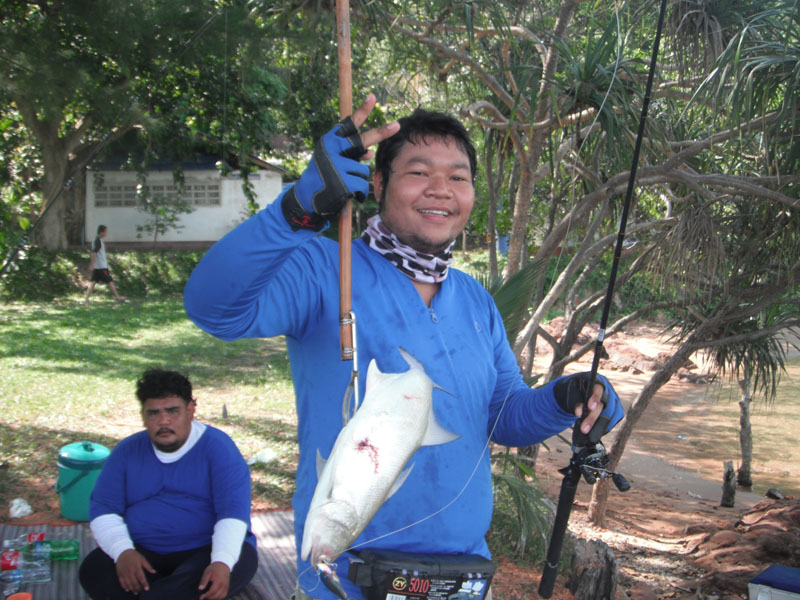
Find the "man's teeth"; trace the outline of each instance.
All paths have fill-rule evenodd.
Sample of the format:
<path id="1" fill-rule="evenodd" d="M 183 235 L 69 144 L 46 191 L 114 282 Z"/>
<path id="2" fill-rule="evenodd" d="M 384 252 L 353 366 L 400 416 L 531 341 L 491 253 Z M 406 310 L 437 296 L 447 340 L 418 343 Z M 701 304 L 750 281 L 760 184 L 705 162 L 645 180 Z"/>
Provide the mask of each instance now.
<path id="1" fill-rule="evenodd" d="M 448 211 L 440 210 L 425 209 L 421 209 L 418 211 L 424 214 L 431 214 L 436 215 L 447 216 L 450 214 Z"/>

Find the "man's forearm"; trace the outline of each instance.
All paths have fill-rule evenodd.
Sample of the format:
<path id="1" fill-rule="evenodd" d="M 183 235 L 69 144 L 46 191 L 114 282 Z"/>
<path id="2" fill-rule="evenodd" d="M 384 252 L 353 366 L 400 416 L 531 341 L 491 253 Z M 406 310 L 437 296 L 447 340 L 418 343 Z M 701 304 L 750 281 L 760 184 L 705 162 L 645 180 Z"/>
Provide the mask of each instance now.
<path id="1" fill-rule="evenodd" d="M 232 570 L 239 558 L 241 550 L 247 531 L 247 524 L 239 519 L 229 518 L 219 520 L 215 525 L 212 540 L 211 562 L 223 562 Z"/>
<path id="2" fill-rule="evenodd" d="M 123 518 L 119 515 L 112 513 L 95 517 L 90 523 L 90 528 L 98 546 L 116 562 L 120 554 L 126 550 L 134 548 L 134 544 L 131 538 L 126 524 Z"/>

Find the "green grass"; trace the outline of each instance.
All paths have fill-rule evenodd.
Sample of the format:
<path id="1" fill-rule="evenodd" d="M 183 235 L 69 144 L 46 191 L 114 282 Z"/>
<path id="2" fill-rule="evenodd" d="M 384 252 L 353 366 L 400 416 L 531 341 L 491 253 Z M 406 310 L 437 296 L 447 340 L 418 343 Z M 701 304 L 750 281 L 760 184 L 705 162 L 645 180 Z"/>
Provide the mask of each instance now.
<path id="1" fill-rule="evenodd" d="M 223 342 L 201 331 L 186 317 L 180 296 L 139 299 L 116 305 L 102 289 L 86 307 L 78 294 L 49 303 L 17 302 L 0 305 L 0 412 L 0 506 L 7 506 L 14 497 L 24 497 L 36 511 L 58 511 L 58 497 L 53 488 L 58 475 L 57 456 L 61 447 L 84 439 L 112 448 L 123 438 L 141 429 L 138 400 L 134 397 L 135 381 L 147 367 L 155 366 L 182 371 L 191 377 L 198 403 L 197 419 L 227 431 L 247 459 L 266 447 L 278 455 L 276 462 L 251 465 L 254 509 L 288 507 L 293 490 L 297 455 L 295 406 L 290 371 L 283 339 L 266 339 Z M 518 537 L 518 519 L 512 502 L 504 503 L 500 493 L 493 542 L 499 548 Z"/>
<path id="2" fill-rule="evenodd" d="M 246 458 L 269 446 L 280 457 L 276 463 L 252 465 L 255 507 L 287 507 L 293 490 L 296 455 L 295 409 L 289 367 L 283 340 L 274 339 L 222 342 L 196 328 L 186 316 L 179 296 L 112 304 L 107 295 L 99 294 L 87 308 L 78 296 L 48 304 L 12 303 L 0 306 L 0 412 L 0 506 L 27 490 L 32 506 L 43 509 L 56 500 L 52 487 L 57 476 L 57 453 L 63 445 L 85 439 L 111 447 L 126 436 L 140 429 L 139 406 L 134 394 L 135 381 L 148 366 L 176 369 L 190 375 L 198 402 L 197 418 L 228 432 Z M 223 404 L 228 416 L 223 419 Z"/>

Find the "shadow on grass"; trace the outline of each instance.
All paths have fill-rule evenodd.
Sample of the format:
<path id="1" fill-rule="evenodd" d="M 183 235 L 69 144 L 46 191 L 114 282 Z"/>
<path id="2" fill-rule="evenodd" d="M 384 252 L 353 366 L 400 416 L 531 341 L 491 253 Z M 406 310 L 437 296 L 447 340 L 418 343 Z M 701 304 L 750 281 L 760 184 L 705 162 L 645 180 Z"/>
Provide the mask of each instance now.
<path id="1" fill-rule="evenodd" d="M 282 339 L 246 339 L 229 342 L 219 340 L 195 327 L 185 314 L 179 297 L 166 300 L 133 302 L 120 305 L 108 304 L 86 307 L 80 304 L 42 305 L 21 305 L 4 308 L 0 314 L 0 332 L 4 341 L 0 344 L 4 358 L 36 359 L 42 363 L 38 368 L 41 372 L 61 374 L 85 374 L 88 365 L 94 373 L 112 373 L 115 379 L 134 380 L 148 367 L 157 366 L 189 372 L 197 385 L 235 380 L 239 383 L 254 384 L 263 383 L 267 364 L 273 369 L 269 377 L 291 377 Z"/>
<path id="2" fill-rule="evenodd" d="M 259 440 L 259 450 L 267 448 L 275 452 L 275 459 L 268 462 L 257 462 L 250 465 L 253 503 L 261 509 L 268 508 L 289 508 L 295 489 L 295 480 L 298 455 L 296 427 L 292 424 L 277 419 L 264 417 L 251 417 L 235 415 L 226 418 L 212 419 L 205 418 L 203 422 L 220 428 L 233 427 L 240 433 Z"/>
<path id="3" fill-rule="evenodd" d="M 97 433 L 87 436 L 86 432 L 80 431 L 43 428 L 30 425 L 15 427 L 0 423 L 0 506 L 7 507 L 13 498 L 22 497 L 31 505 L 35 512 L 57 510 L 58 498 L 55 488 L 56 481 L 59 475 L 58 460 L 59 451 L 66 445 L 87 440 L 111 449 L 119 442 L 119 438 Z M 3 509 L 0 513 L 0 521 L 8 520 L 9 512 Z"/>
<path id="4" fill-rule="evenodd" d="M 266 443 L 282 447 L 289 445 L 296 446 L 297 442 L 297 434 L 295 425 L 276 418 L 244 416 L 235 415 L 222 418 L 214 418 L 204 417 L 203 422 L 221 429 L 232 426 Z"/>
<path id="5" fill-rule="evenodd" d="M 35 512 L 49 511 L 57 513 L 59 498 L 54 487 L 59 474 L 58 463 L 59 451 L 66 445 L 83 441 L 90 441 L 113 450 L 122 438 L 95 432 L 91 434 L 81 431 L 53 429 L 27 425 L 16 427 L 0 423 L 0 507 L 7 507 L 13 498 L 22 497 L 29 503 Z M 247 436 L 257 438 L 276 453 L 276 458 L 273 462 L 250 464 L 252 484 L 252 502 L 262 508 L 288 508 L 295 489 L 295 479 L 297 452 L 295 427 L 276 419 L 236 417 L 224 419 L 205 419 L 205 423 L 221 428 L 234 427 Z M 0 521 L 9 520 L 9 512 L 3 509 L 0 513 Z"/>

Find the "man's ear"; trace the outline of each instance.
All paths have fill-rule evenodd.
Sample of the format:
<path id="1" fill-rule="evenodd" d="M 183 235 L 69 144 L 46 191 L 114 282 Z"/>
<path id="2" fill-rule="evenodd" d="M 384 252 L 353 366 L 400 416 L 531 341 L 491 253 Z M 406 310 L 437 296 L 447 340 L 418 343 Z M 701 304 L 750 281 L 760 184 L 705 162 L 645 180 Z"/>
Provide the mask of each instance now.
<path id="1" fill-rule="evenodd" d="M 379 171 L 375 171 L 373 178 L 373 191 L 376 201 L 382 206 L 381 198 L 383 194 L 383 180 L 382 175 Z"/>

